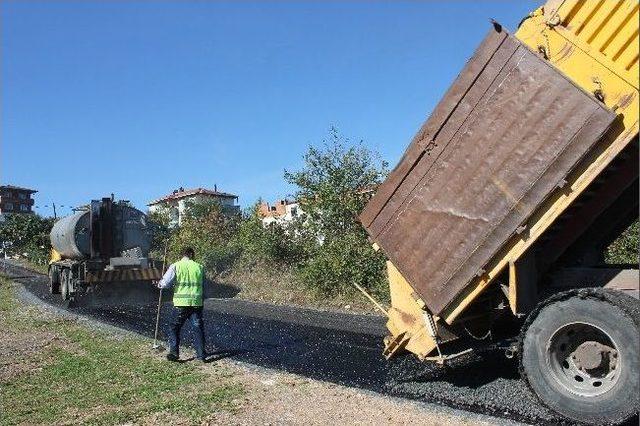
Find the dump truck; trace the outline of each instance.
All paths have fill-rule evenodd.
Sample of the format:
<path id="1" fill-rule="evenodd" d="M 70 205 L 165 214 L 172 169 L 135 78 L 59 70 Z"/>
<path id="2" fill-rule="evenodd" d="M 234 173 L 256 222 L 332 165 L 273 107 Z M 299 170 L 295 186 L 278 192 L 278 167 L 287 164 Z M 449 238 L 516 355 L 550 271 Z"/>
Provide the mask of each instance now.
<path id="1" fill-rule="evenodd" d="M 131 206 L 125 201 L 115 202 L 113 196 L 92 201 L 86 206 L 71 214 L 56 221 L 50 233 L 52 256 L 48 269 L 50 293 L 60 294 L 63 300 L 74 302 L 85 296 L 97 296 L 100 303 L 105 303 L 112 300 L 119 304 L 151 302 L 155 300 L 152 282 L 161 278 L 161 267 L 153 260 L 148 257 L 151 245 L 152 229 L 145 214 Z"/>
<path id="2" fill-rule="evenodd" d="M 386 310 L 388 334 L 384 341 L 384 357 L 413 353 L 420 361 L 444 363 L 487 345 L 496 345 L 498 335 L 506 356 L 518 356 L 521 375 L 542 403 L 564 417 L 591 424 L 620 423 L 638 414 L 640 345 L 637 265 L 605 265 L 601 250 L 638 218 L 638 0 L 550 0 L 524 18 L 513 35 L 496 22 L 411 142 L 403 156 L 359 216 L 375 247 L 386 255 L 391 306 Z"/>

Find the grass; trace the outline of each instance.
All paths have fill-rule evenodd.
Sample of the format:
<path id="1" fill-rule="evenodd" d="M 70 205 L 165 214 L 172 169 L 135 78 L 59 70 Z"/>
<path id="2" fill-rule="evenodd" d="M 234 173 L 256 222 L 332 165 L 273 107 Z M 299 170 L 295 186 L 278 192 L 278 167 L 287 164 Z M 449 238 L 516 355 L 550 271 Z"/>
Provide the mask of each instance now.
<path id="1" fill-rule="evenodd" d="M 640 238 L 640 230 L 639 221 L 636 219 L 620 236 L 605 249 L 604 255 L 606 263 L 611 264 L 638 264 L 639 258 Z"/>
<path id="2" fill-rule="evenodd" d="M 246 300 L 257 301 L 282 305 L 295 305 L 326 309 L 326 308 L 360 313 L 378 313 L 371 303 L 360 293 L 354 288 L 350 294 L 337 294 L 332 297 L 324 297 L 297 282 L 292 268 L 288 267 L 265 264 L 258 264 L 251 267 L 240 265 L 231 269 L 220 276 L 215 277 L 213 281 L 222 284 L 237 287 L 241 290 L 236 297 Z M 389 300 L 383 299 L 382 304 L 388 304 Z"/>
<path id="3" fill-rule="evenodd" d="M 29 268 L 43 274 L 47 275 L 48 273 L 48 268 L 49 264 L 48 262 L 42 263 L 37 263 L 33 262 L 28 261 L 24 262 Z"/>
<path id="4" fill-rule="evenodd" d="M 101 331 L 97 331 L 50 314 L 44 315 L 40 310 L 18 308 L 13 285 L 5 278 L 0 278 L 0 339 L 4 341 L 12 340 L 17 349 L 11 355 L 14 366 L 31 366 L 26 370 L 12 376 L 0 375 L 0 424 L 115 424 L 144 422 L 153 417 L 176 419 L 183 424 L 198 424 L 215 410 L 235 410 L 237 400 L 244 392 L 243 387 L 236 382 L 230 372 L 219 366 L 209 365 L 203 367 L 185 363 L 169 363 L 150 354 L 148 342 L 141 339 L 116 337 Z M 43 333 L 50 337 L 52 343 L 33 351 L 29 342 L 42 338 Z"/>
<path id="5" fill-rule="evenodd" d="M 35 262 L 25 258 L 21 258 L 16 260 L 18 264 L 22 265 L 24 267 L 42 274 L 47 275 L 48 273 L 48 267 L 49 265 L 48 261 L 39 262 Z"/>

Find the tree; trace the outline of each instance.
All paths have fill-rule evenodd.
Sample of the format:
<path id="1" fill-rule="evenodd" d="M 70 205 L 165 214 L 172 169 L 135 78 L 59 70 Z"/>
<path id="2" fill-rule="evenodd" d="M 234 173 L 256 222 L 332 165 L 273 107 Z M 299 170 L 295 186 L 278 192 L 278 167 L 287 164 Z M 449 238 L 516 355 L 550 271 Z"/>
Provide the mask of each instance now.
<path id="1" fill-rule="evenodd" d="M 171 234 L 169 247 L 170 257 L 177 260 L 184 248 L 191 247 L 195 250 L 196 254 L 207 270 L 214 275 L 226 270 L 232 265 L 238 254 L 232 242 L 233 237 L 237 231 L 238 223 L 240 219 L 239 215 L 226 212 L 218 202 L 213 201 L 195 202 L 187 204 L 184 218 L 181 225 Z"/>
<path id="2" fill-rule="evenodd" d="M 368 201 L 361 195 L 362 191 L 376 187 L 387 174 L 387 163 L 380 159 L 379 155 L 367 149 L 361 140 L 358 144 L 351 144 L 349 140 L 341 137 L 337 130 L 331 127 L 329 140 L 324 140 L 322 148 L 310 147 L 304 157 L 304 168 L 296 172 L 285 171 L 285 179 L 298 187 L 296 196 L 305 212 L 309 215 L 311 225 L 324 238 L 331 238 L 344 232 L 362 231 L 362 227 L 356 219 Z"/>
<path id="3" fill-rule="evenodd" d="M 243 218 L 239 225 L 237 234 L 235 239 L 238 249 L 242 251 L 242 259 L 250 265 L 256 263 L 267 263 L 271 262 L 289 265 L 297 264 L 308 257 L 308 243 L 309 237 L 304 233 L 305 229 L 302 225 L 300 217 L 285 225 L 275 222 L 264 227 L 259 212 L 260 200 L 244 213 Z"/>
<path id="4" fill-rule="evenodd" d="M 0 240 L 7 248 L 7 254 L 12 255 L 23 256 L 35 263 L 45 263 L 49 257 L 51 248 L 49 235 L 54 223 L 54 218 L 44 218 L 35 214 L 7 214 L 3 222 L 0 222 Z"/>
<path id="5" fill-rule="evenodd" d="M 299 269 L 300 280 L 325 295 L 329 295 L 351 291 L 353 282 L 380 294 L 385 293 L 384 257 L 373 250 L 365 232 L 357 217 L 368 201 L 362 194 L 363 190 L 375 188 L 386 176 L 387 164 L 375 153 L 366 148 L 362 142 L 354 144 L 341 136 L 335 128 L 331 128 L 329 137 L 321 148 L 310 147 L 305 155 L 303 168 L 295 172 L 285 171 L 285 180 L 297 186 L 296 196 L 308 217 L 306 225 L 313 234 L 315 245 L 312 253 Z"/>
<path id="6" fill-rule="evenodd" d="M 150 257 L 159 259 L 164 258 L 165 248 L 171 239 L 173 234 L 175 231 L 171 224 L 171 219 L 168 211 L 162 210 L 151 212 L 147 215 L 148 220 L 147 222 L 151 230 L 151 234 Z"/>

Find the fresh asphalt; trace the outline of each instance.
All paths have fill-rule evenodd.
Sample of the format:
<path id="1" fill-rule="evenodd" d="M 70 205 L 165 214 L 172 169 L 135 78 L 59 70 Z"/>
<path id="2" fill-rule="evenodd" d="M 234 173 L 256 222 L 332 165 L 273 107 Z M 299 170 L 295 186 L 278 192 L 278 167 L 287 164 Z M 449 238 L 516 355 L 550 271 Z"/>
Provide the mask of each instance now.
<path id="1" fill-rule="evenodd" d="M 390 363 L 382 357 L 382 339 L 385 334 L 384 318 L 380 316 L 341 313 L 244 301 L 234 298 L 206 300 L 204 317 L 207 348 L 217 358 L 224 357 L 262 367 L 284 371 L 307 377 L 402 398 L 415 399 L 502 418 L 534 424 L 559 424 L 563 421 L 540 405 L 519 377 L 515 361 L 506 359 L 502 352 L 496 351 L 468 357 L 447 367 L 425 367 L 414 362 L 412 357 L 403 357 Z M 65 306 L 59 295 L 49 295 L 47 277 L 33 272 L 6 261 L 0 261 L 0 271 L 20 283 L 33 295 L 45 302 L 114 326 L 152 337 L 156 318 L 154 306 L 95 306 L 73 307 Z M 162 326 L 169 317 L 171 305 L 164 302 L 161 313 Z M 184 336 L 184 342 L 188 344 L 190 337 L 188 331 Z"/>

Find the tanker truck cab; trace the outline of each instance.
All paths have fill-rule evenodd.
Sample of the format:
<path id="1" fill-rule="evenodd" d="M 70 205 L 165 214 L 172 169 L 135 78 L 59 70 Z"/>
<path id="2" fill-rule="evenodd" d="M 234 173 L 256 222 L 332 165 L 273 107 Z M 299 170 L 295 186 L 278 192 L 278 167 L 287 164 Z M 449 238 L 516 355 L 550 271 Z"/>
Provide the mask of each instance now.
<path id="1" fill-rule="evenodd" d="M 496 22 L 416 135 L 404 155 L 359 216 L 375 247 L 386 255 L 391 306 L 386 310 L 388 335 L 385 339 L 383 355 L 389 359 L 412 353 L 419 361 L 444 363 L 479 349 L 518 358 L 520 374 L 539 401 L 566 419 L 592 424 L 618 424 L 637 415 L 640 405 L 640 313 L 638 265 L 604 265 L 601 250 L 638 217 L 638 0 L 603 1 L 551 0 L 525 18 L 513 36 Z"/>
<path id="2" fill-rule="evenodd" d="M 124 290 L 137 286 L 151 288 L 150 282 L 161 278 L 161 271 L 148 257 L 151 239 L 151 230 L 147 224 L 147 219 L 144 213 L 132 207 L 125 201 L 115 202 L 112 197 L 94 200 L 87 206 L 78 210 L 71 215 L 61 218 L 55 223 L 50 235 L 52 247 L 49 275 L 50 293 L 60 294 L 63 300 L 73 302 L 89 293 L 102 298 L 109 296 L 122 295 Z M 120 303 L 127 303 L 126 298 L 121 298 Z"/>

